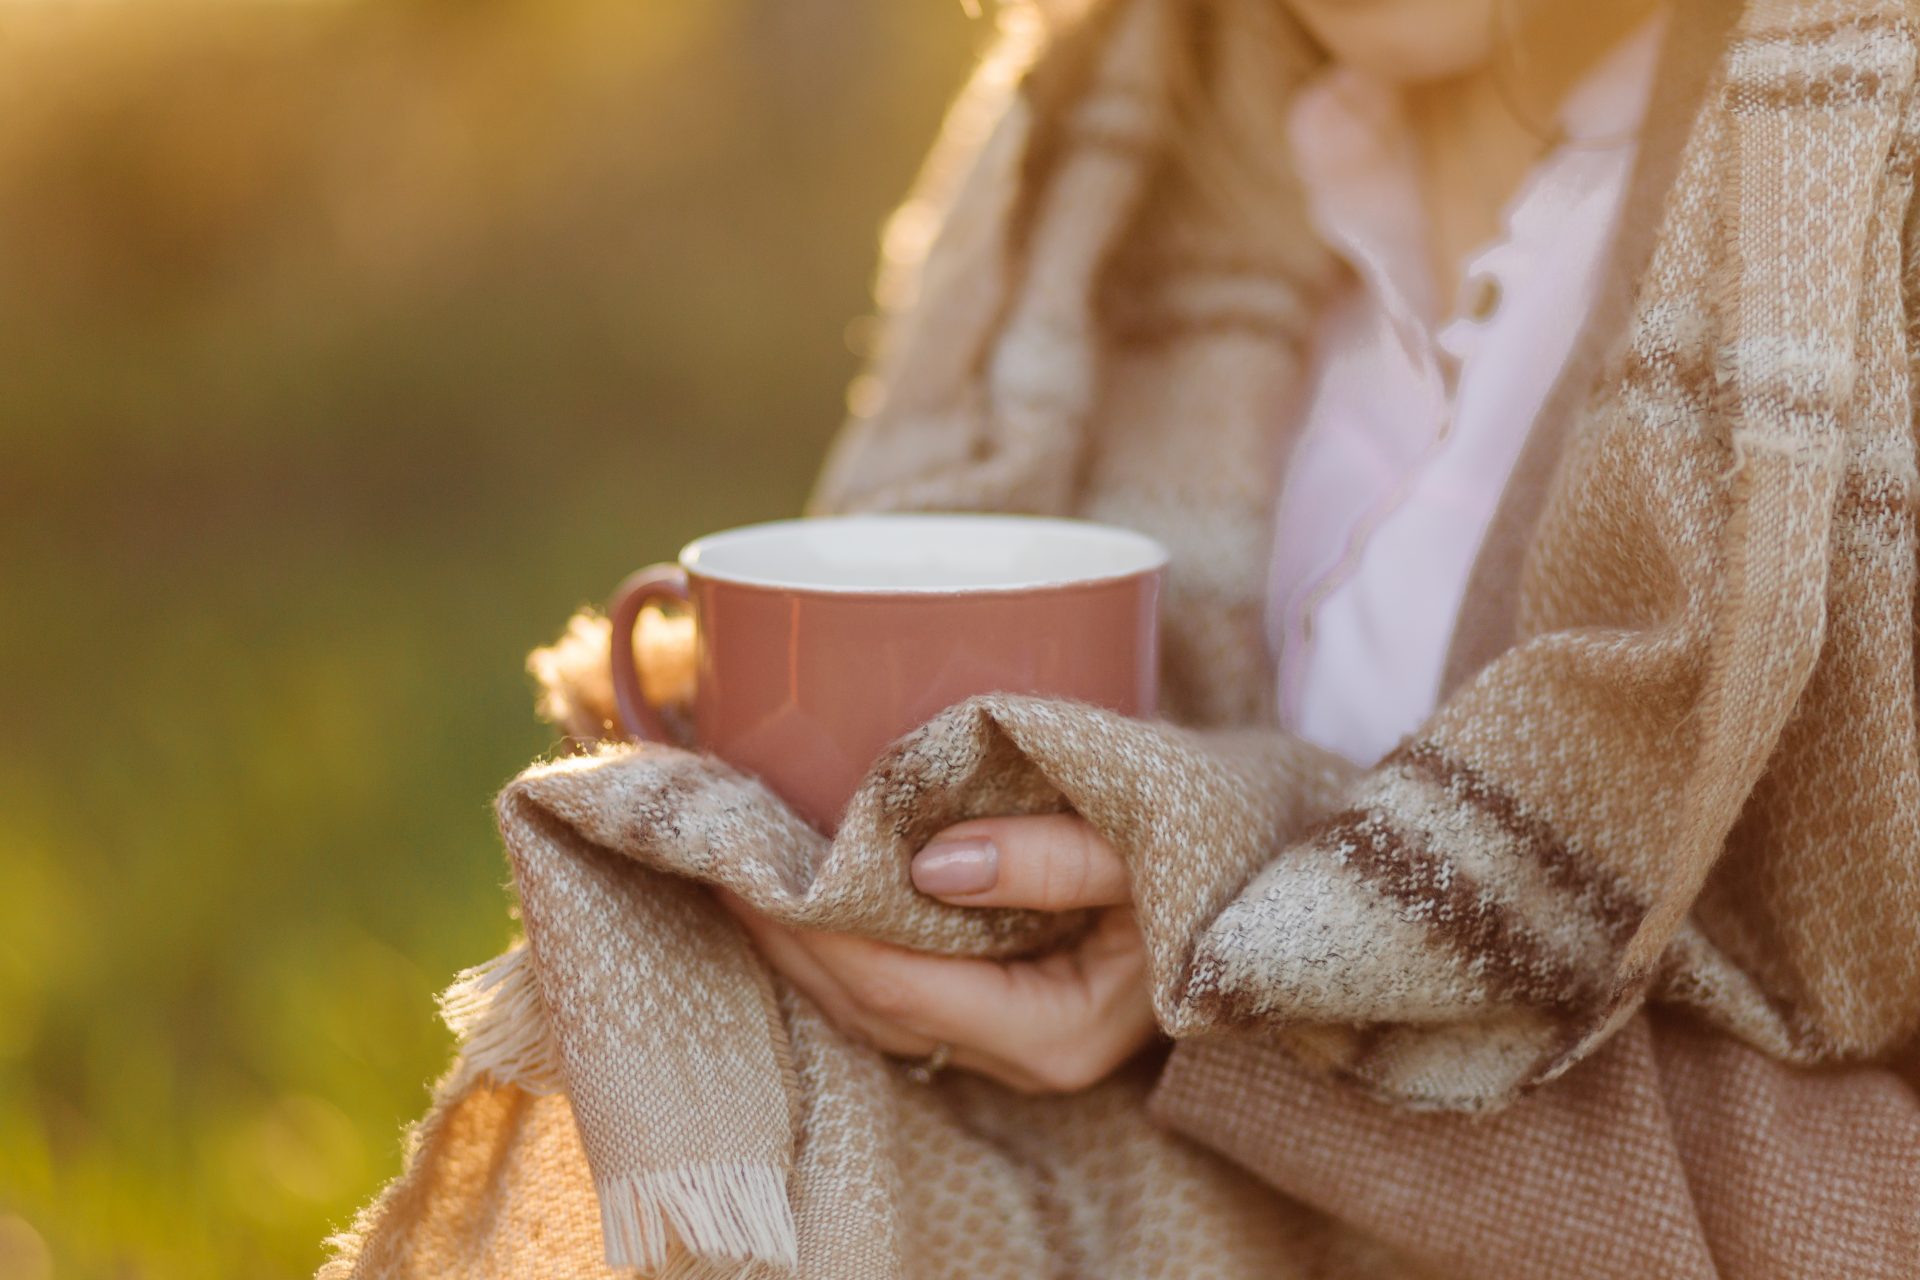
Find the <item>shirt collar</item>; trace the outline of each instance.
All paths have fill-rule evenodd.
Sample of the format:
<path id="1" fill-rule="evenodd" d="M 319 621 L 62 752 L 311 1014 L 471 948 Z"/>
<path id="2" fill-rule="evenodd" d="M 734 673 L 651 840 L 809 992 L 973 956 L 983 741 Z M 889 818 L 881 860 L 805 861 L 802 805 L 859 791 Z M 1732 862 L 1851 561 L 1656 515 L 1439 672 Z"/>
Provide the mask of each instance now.
<path id="1" fill-rule="evenodd" d="M 1322 237 L 1350 264 L 1398 322 L 1426 327 L 1439 320 L 1440 303 L 1426 256 L 1425 216 L 1412 135 L 1407 123 L 1403 96 L 1397 85 L 1350 67 L 1334 64 L 1299 90 L 1289 121 L 1290 143 L 1312 220 Z M 1570 146 L 1589 149 L 1632 144 L 1648 108 L 1667 17 L 1663 8 L 1610 50 L 1564 97 L 1557 120 Z"/>

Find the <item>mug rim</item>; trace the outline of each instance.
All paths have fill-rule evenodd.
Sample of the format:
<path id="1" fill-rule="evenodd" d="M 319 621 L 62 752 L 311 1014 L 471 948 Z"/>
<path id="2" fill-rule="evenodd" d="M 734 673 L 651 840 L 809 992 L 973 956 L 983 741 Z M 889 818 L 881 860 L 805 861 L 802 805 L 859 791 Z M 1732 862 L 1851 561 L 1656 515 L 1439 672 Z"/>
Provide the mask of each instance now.
<path id="1" fill-rule="evenodd" d="M 707 534 L 684 545 L 677 561 L 690 578 L 735 586 L 796 595 L 875 598 L 949 596 L 1006 596 L 1039 592 L 1060 592 L 1130 581 L 1164 571 L 1171 554 L 1158 539 L 1122 526 L 1075 518 L 987 512 L 883 512 L 764 521 Z M 705 566 L 702 555 L 732 542 L 800 526 L 828 524 L 956 524 L 1044 526 L 1129 544 L 1140 561 L 1122 570 L 1093 574 L 1033 578 L 980 584 L 877 585 L 798 582 Z"/>

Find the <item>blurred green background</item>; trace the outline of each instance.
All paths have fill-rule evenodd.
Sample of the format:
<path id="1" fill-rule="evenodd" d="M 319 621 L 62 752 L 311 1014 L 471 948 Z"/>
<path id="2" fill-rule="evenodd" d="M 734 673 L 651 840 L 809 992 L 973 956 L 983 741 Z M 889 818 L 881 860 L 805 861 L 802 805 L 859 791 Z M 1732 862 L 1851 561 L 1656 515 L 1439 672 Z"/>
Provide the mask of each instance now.
<path id="1" fill-rule="evenodd" d="M 402 1125 L 420 1112 L 451 1047 L 430 999 L 455 971 L 499 950 L 512 930 L 489 797 L 551 738 L 532 718 L 523 655 L 628 570 L 711 528 L 796 511 L 855 371 L 876 236 L 987 30 L 947 0 L 0 0 L 0 917 L 0 1277 L 272 1277 L 310 1275 L 324 1238 L 398 1168 Z"/>

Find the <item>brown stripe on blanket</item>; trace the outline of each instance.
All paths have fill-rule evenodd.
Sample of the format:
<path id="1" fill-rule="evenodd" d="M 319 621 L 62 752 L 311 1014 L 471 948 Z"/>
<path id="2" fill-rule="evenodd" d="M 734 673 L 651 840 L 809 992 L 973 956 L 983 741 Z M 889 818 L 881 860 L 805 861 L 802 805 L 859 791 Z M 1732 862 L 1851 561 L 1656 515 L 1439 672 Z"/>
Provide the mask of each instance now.
<path id="1" fill-rule="evenodd" d="M 1855 471 L 1846 478 L 1838 503 L 1838 511 L 1843 516 L 1874 527 L 1885 536 L 1897 538 L 1905 534 L 1914 516 L 1914 498 L 1912 485 L 1900 477 L 1884 472 Z"/>
<path id="2" fill-rule="evenodd" d="M 1816 49 L 1818 45 L 1832 43 L 1845 36 L 1908 35 L 1909 29 L 1906 20 L 1881 13 L 1857 13 L 1847 17 L 1826 19 L 1772 30 L 1757 31 L 1736 41 L 1734 48 L 1745 51 L 1766 49 L 1803 55 L 1845 56 L 1844 50 Z"/>
<path id="3" fill-rule="evenodd" d="M 1632 888 L 1590 858 L 1572 849 L 1546 822 L 1522 807 L 1517 800 L 1470 765 L 1453 759 L 1432 742 L 1416 741 L 1401 747 L 1383 761 L 1384 766 L 1401 768 L 1409 775 L 1444 790 L 1452 799 L 1483 814 L 1519 846 L 1521 853 L 1538 864 L 1553 885 L 1567 892 L 1613 943 L 1621 944 L 1629 937 L 1650 908 Z"/>
<path id="4" fill-rule="evenodd" d="M 1351 809 L 1330 819 L 1309 837 L 1309 843 L 1332 851 L 1376 890 L 1409 910 L 1412 919 L 1427 926 L 1435 939 L 1466 960 L 1498 999 L 1509 999 L 1567 1015 L 1590 1008 L 1600 994 L 1573 964 L 1553 951 L 1491 890 L 1420 839 L 1393 827 L 1383 814 Z"/>
<path id="5" fill-rule="evenodd" d="M 1644 326 L 1636 335 L 1622 363 L 1621 377 L 1627 387 L 1640 395 L 1658 398 L 1677 393 L 1689 411 L 1697 415 L 1710 414 L 1723 391 L 1712 363 L 1713 346 L 1695 341 L 1680 342 L 1670 333 L 1660 333 L 1658 342 L 1650 341 L 1654 336 Z"/>
<path id="6" fill-rule="evenodd" d="M 1869 65 L 1860 65 L 1858 50 L 1830 49 L 1816 51 L 1827 58 L 1827 67 L 1812 72 L 1803 66 L 1780 72 L 1751 68 L 1751 77 L 1738 75 L 1744 61 L 1759 55 L 1756 50 L 1769 42 L 1763 39 L 1736 45 L 1732 64 L 1736 73 L 1727 88 L 1727 106 L 1735 114 L 1789 110 L 1818 110 L 1869 105 L 1890 91 L 1905 93 L 1912 77 L 1898 68 L 1885 70 Z M 1863 35 L 1881 34 L 1873 24 L 1859 23 L 1851 25 L 1851 31 Z M 1879 24 L 1887 34 L 1910 40 L 1910 35 L 1892 24 Z M 1797 50 L 1803 59 L 1816 54 L 1815 50 Z"/>

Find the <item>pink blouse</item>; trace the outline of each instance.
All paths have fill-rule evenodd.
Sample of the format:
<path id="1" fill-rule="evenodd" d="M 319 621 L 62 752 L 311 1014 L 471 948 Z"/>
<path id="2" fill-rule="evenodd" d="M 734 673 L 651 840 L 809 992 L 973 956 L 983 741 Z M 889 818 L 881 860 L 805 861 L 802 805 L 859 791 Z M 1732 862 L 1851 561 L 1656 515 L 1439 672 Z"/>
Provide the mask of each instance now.
<path id="1" fill-rule="evenodd" d="M 1441 300 L 1430 272 L 1412 142 L 1394 89 L 1348 69 L 1331 70 L 1302 92 L 1292 119 L 1292 143 L 1316 228 L 1353 269 L 1321 319 L 1304 412 L 1277 512 L 1268 623 L 1279 666 L 1280 716 L 1286 727 L 1361 764 L 1374 763 L 1430 715 L 1468 576 L 1516 459 L 1591 310 L 1600 283 L 1636 149 L 1634 138 L 1651 92 L 1661 24 L 1657 19 L 1610 53 L 1566 99 L 1560 121 L 1569 140 L 1539 162 L 1505 211 L 1503 235 L 1468 259 L 1461 298 Z"/>

